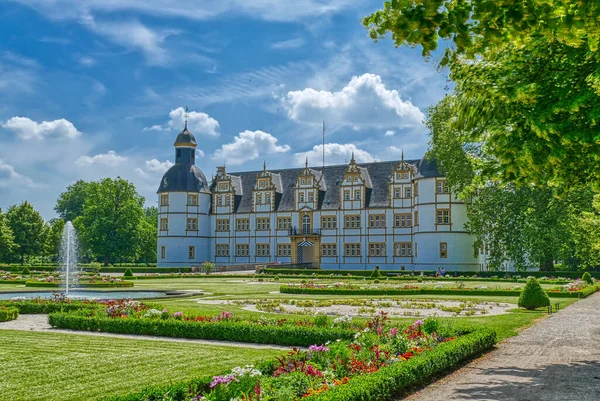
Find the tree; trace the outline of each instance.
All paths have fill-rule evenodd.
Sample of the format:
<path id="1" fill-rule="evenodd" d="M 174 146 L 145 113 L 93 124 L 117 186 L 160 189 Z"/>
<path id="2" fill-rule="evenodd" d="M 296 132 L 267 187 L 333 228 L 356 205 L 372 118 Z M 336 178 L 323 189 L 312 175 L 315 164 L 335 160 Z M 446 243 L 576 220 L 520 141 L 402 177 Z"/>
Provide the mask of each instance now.
<path id="1" fill-rule="evenodd" d="M 550 301 L 548 296 L 539 283 L 534 277 L 530 277 L 520 295 L 518 302 L 518 306 L 524 308 L 528 310 L 533 310 L 540 307 L 548 306 L 550 305 Z"/>
<path id="2" fill-rule="evenodd" d="M 16 245 L 16 251 L 20 256 L 22 265 L 27 257 L 40 253 L 42 245 L 42 238 L 44 226 L 44 221 L 40 214 L 34 208 L 29 202 L 25 201 L 19 205 L 14 205 L 9 208 L 6 214 L 6 218 L 9 226 L 14 236 L 14 241 Z"/>
<path id="3" fill-rule="evenodd" d="M 70 221 L 74 222 L 76 218 L 82 215 L 85 201 L 89 196 L 92 183 L 80 180 L 68 186 L 66 191 L 60 194 L 59 198 L 58 198 L 54 209 L 65 222 Z"/>
<path id="4" fill-rule="evenodd" d="M 59 219 L 53 219 L 49 221 L 50 229 L 46 243 L 48 255 L 55 257 L 60 253 L 61 244 L 63 231 L 65 223 L 63 219 L 57 218 Z"/>
<path id="5" fill-rule="evenodd" d="M 600 12 L 599 3 L 574 0 L 557 0 L 522 2 L 498 2 L 494 0 L 443 0 L 421 1 L 396 0 L 385 3 L 383 9 L 364 19 L 363 23 L 369 28 L 374 40 L 391 32 L 395 45 L 422 46 L 424 56 L 429 56 L 437 47 L 440 38 L 452 41 L 452 47 L 448 47 L 440 64 L 450 68 L 450 77 L 456 85 L 450 109 L 452 129 L 461 132 L 463 144 L 476 147 L 488 157 L 480 159 L 478 173 L 481 177 L 497 181 L 565 187 L 593 184 L 600 188 L 600 143 L 598 136 L 600 117 L 600 53 L 598 49 L 600 34 L 596 20 Z"/>
<path id="6" fill-rule="evenodd" d="M 0 260 L 9 260 L 12 253 L 15 247 L 14 238 L 13 232 L 8 224 L 5 213 L 4 215 L 0 208 Z"/>
<path id="7" fill-rule="evenodd" d="M 74 222 L 82 241 L 93 253 L 104 256 L 104 267 L 109 264 L 112 257 L 135 257 L 138 252 L 141 240 L 140 235 L 140 223 L 144 221 L 144 213 L 143 206 L 144 198 L 138 194 L 133 184 L 121 178 L 112 179 L 108 178 L 101 181 L 88 184 L 88 194 L 85 199 L 82 215 L 76 218 Z"/>
<path id="8" fill-rule="evenodd" d="M 575 244 L 575 255 L 581 262 L 580 268 L 584 270 L 595 268 L 600 268 L 600 194 L 595 194 L 593 201 L 593 206 L 592 210 L 582 212 L 579 217 L 578 222 L 578 230 L 575 231 L 573 236 Z"/>

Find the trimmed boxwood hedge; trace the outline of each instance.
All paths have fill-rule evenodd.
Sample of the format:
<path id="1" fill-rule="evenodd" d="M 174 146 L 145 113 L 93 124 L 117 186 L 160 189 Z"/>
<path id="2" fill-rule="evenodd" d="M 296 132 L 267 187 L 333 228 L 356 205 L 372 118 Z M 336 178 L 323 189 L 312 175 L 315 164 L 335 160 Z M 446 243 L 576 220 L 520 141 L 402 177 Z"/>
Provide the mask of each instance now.
<path id="1" fill-rule="evenodd" d="M 127 318 L 122 319 L 99 316 L 88 317 L 78 313 L 62 313 L 58 312 L 49 314 L 49 323 L 54 327 L 66 329 L 89 331 L 98 331 L 114 333 L 158 336 L 180 338 L 217 340 L 272 344 L 288 346 L 308 346 L 314 344 L 321 344 L 338 339 L 351 340 L 356 332 L 347 329 L 311 327 L 290 325 L 276 326 L 263 326 L 253 323 L 223 321 L 219 322 L 202 322 L 171 319 Z"/>
<path id="2" fill-rule="evenodd" d="M 303 288 L 296 286 L 280 286 L 280 293 L 296 294 L 335 295 L 365 295 L 369 296 L 388 295 L 448 295 L 481 296 L 520 296 L 521 291 L 515 290 L 454 289 L 421 288 L 415 289 L 378 289 L 324 288 Z M 578 292 L 548 292 L 548 296 L 559 298 L 575 298 L 588 296 L 600 289 L 600 285 L 595 285 Z"/>
<path id="3" fill-rule="evenodd" d="M 20 314 L 44 314 L 63 311 L 73 311 L 88 308 L 95 308 L 99 305 L 75 301 L 66 303 L 64 302 L 54 302 L 44 301 L 40 302 L 28 301 L 0 301 L 0 307 L 12 307 L 17 308 Z"/>
<path id="4" fill-rule="evenodd" d="M 78 282 L 76 285 L 77 288 L 112 288 L 133 287 L 135 283 L 124 281 L 124 282 L 102 283 L 92 283 Z M 62 285 L 54 282 L 49 282 L 27 281 L 25 284 L 26 287 L 51 287 L 58 288 Z"/>
<path id="5" fill-rule="evenodd" d="M 496 332 L 484 328 L 464 334 L 453 341 L 441 344 L 434 349 L 406 361 L 382 368 L 375 373 L 354 377 L 346 384 L 334 387 L 325 392 L 304 398 L 309 401 L 382 401 L 391 399 L 393 395 L 404 392 L 411 388 L 428 383 L 437 376 L 453 369 L 462 363 L 493 347 L 496 342 Z M 103 401 L 162 401 L 166 399 L 173 401 L 182 401 L 203 392 L 208 391 L 213 376 L 205 376 L 193 380 L 171 385 L 150 387 L 136 393 L 108 398 Z M 260 370 L 270 374 L 275 366 L 275 361 L 268 361 L 256 365 Z"/>
<path id="6" fill-rule="evenodd" d="M 0 306 L 0 322 L 4 322 L 13 320 L 17 319 L 19 315 L 19 311 L 17 307 L 12 307 Z"/>

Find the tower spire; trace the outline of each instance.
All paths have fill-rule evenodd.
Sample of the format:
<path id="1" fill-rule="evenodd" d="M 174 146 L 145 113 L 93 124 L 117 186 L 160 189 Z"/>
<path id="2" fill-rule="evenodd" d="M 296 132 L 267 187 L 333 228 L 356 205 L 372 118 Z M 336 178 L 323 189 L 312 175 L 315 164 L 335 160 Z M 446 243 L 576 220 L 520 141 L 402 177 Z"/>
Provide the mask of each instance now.
<path id="1" fill-rule="evenodd" d="M 184 120 L 185 118 L 185 125 L 184 129 L 187 129 L 188 121 L 189 110 L 187 104 L 185 107 Z"/>
<path id="2" fill-rule="evenodd" d="M 401 159 L 402 164 L 404 164 L 404 152 L 402 148 Z"/>
<path id="3" fill-rule="evenodd" d="M 264 161 L 263 167 L 263 171 L 267 172 L 265 171 L 267 171 L 267 164 L 265 159 Z"/>
<path id="4" fill-rule="evenodd" d="M 306 157 L 305 162 L 305 168 L 308 168 L 308 157 Z"/>

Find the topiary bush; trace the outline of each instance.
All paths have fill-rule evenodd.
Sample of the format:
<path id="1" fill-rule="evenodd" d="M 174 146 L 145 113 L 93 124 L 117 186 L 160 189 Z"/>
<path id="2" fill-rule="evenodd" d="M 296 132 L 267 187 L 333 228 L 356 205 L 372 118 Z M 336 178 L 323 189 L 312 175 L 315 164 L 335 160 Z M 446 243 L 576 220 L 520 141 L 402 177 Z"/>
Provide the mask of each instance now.
<path id="1" fill-rule="evenodd" d="M 536 278 L 530 277 L 520 295 L 518 302 L 518 306 L 524 308 L 528 310 L 533 310 L 540 307 L 545 307 L 551 304 L 548 296 L 539 283 Z"/>
<path id="2" fill-rule="evenodd" d="M 380 271 L 379 266 L 376 266 L 374 270 L 370 276 L 370 278 L 381 278 L 382 276 L 381 272 Z"/>
<path id="3" fill-rule="evenodd" d="M 585 272 L 582 277 L 582 280 L 591 285 L 591 284 L 595 283 L 594 282 L 589 272 Z"/>
<path id="4" fill-rule="evenodd" d="M 14 307 L 10 307 L 0 306 L 0 322 L 4 322 L 13 320 L 17 319 L 19 315 L 19 311 L 18 308 Z"/>
<path id="5" fill-rule="evenodd" d="M 24 275 L 30 275 L 31 273 L 29 268 L 27 267 L 26 267 L 22 270 L 21 274 Z"/>
<path id="6" fill-rule="evenodd" d="M 134 275 L 131 269 L 132 268 L 128 268 L 124 273 L 124 277 L 133 277 Z"/>

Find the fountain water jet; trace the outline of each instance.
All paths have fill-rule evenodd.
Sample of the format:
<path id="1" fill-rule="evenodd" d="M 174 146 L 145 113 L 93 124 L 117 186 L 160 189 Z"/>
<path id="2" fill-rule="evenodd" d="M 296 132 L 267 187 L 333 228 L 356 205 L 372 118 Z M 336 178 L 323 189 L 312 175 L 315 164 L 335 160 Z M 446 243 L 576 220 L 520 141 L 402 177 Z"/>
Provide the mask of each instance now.
<path id="1" fill-rule="evenodd" d="M 69 288 L 73 286 L 76 282 L 77 277 L 77 273 L 79 270 L 77 263 L 78 257 L 78 241 L 76 233 L 72 223 L 69 221 L 64 226 L 61 243 L 61 248 L 59 256 L 59 261 L 62 267 L 61 270 L 64 275 L 64 287 L 65 295 L 69 296 Z"/>

